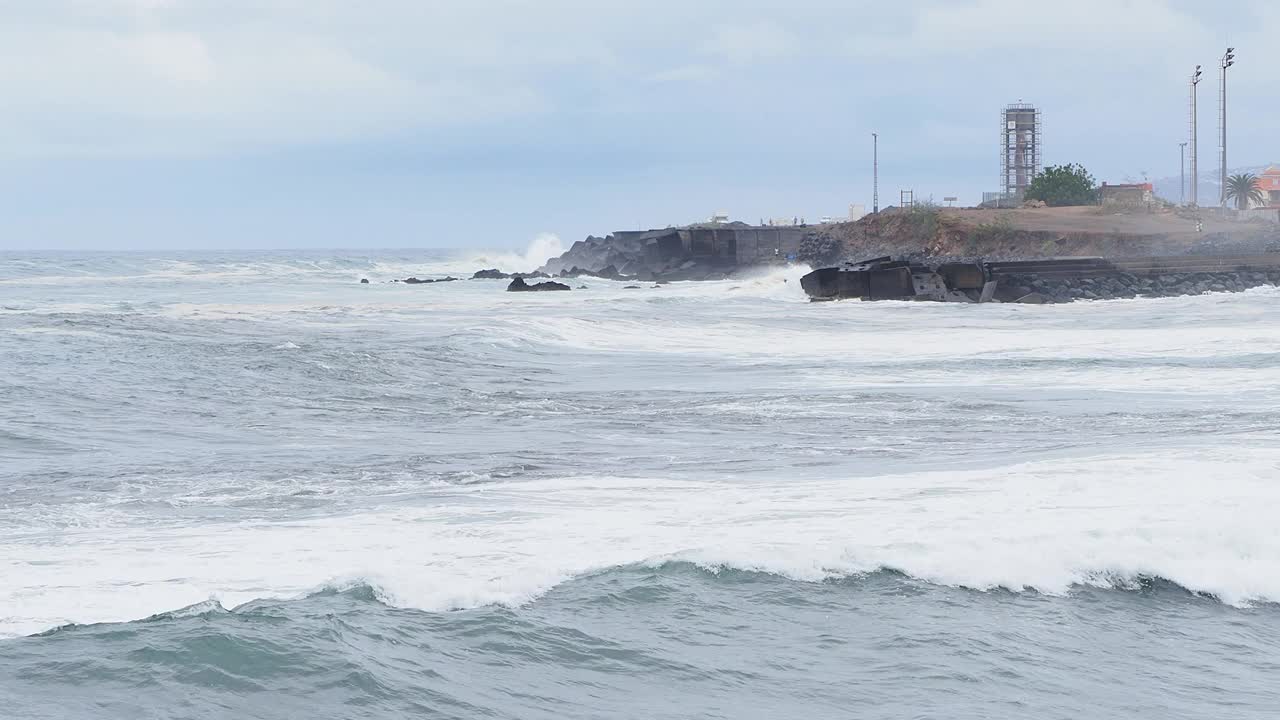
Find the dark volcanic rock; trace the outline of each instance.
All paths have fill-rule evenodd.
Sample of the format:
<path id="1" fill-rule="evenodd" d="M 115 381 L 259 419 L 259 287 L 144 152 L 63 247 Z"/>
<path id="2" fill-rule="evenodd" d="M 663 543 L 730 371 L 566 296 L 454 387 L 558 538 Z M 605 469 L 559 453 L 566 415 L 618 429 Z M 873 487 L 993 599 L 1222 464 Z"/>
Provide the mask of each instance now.
<path id="1" fill-rule="evenodd" d="M 801 263 L 816 267 L 828 266 L 837 263 L 844 251 L 844 243 L 827 232 L 808 232 L 801 241 L 796 254 L 797 258 Z"/>
<path id="2" fill-rule="evenodd" d="M 421 284 L 429 284 L 445 282 L 453 282 L 459 279 L 450 276 L 440 279 L 419 279 L 415 277 L 411 277 L 402 281 L 406 284 L 416 285 Z"/>
<path id="3" fill-rule="evenodd" d="M 507 292 L 529 292 L 552 291 L 567 291 L 571 290 L 570 286 L 560 283 L 551 281 L 530 285 L 526 283 L 523 277 L 515 277 L 507 288 Z"/>
<path id="4" fill-rule="evenodd" d="M 609 265 L 598 271 L 593 271 L 584 269 L 575 265 L 570 270 L 562 270 L 558 275 L 559 278 L 570 278 L 591 277 L 610 280 L 624 280 L 629 278 L 619 272 L 615 265 Z"/>
<path id="5" fill-rule="evenodd" d="M 537 278 L 546 279 L 552 276 L 539 271 L 528 273 L 506 273 L 496 269 L 487 269 L 478 271 L 474 273 L 471 279 L 506 279 L 521 278 L 530 279 Z"/>
<path id="6" fill-rule="evenodd" d="M 680 281 L 691 280 L 718 279 L 737 269 L 732 257 L 690 257 L 688 247 L 682 245 L 681 230 L 675 227 L 664 230 L 618 234 L 605 238 L 589 237 L 585 240 L 574 243 L 570 249 L 558 257 L 550 259 L 539 269 L 565 279 L 587 276 L 605 279 L 646 282 L 661 278 Z"/>

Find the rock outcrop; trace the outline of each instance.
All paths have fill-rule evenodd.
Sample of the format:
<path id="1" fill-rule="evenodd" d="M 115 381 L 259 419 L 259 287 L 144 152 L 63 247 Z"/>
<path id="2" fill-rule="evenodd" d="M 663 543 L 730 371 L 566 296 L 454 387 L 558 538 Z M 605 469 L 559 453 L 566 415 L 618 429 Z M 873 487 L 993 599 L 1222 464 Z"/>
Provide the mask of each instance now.
<path id="1" fill-rule="evenodd" d="M 559 257 L 550 259 L 540 270 L 558 277 L 577 277 L 588 276 L 612 280 L 651 281 L 723 280 L 729 277 L 736 268 L 730 259 L 705 257 L 688 258 L 681 249 L 680 230 L 673 229 L 611 235 L 605 238 L 593 237 L 577 242 L 566 252 Z"/>
<path id="2" fill-rule="evenodd" d="M 486 269 L 475 272 L 471 279 L 510 279 L 514 278 L 537 279 L 544 279 L 552 277 L 545 273 L 536 271 L 531 273 L 506 273 L 496 269 Z"/>
<path id="3" fill-rule="evenodd" d="M 531 285 L 527 284 L 523 277 L 515 277 L 507 288 L 507 292 L 533 292 L 556 291 L 567 291 L 572 290 L 570 286 L 560 283 L 552 281 L 548 281 Z"/>
<path id="4" fill-rule="evenodd" d="M 645 244 L 642 239 L 611 237 L 603 238 L 591 236 L 585 239 L 574 243 L 570 249 L 557 258 L 551 258 L 538 270 L 553 275 L 560 275 L 564 273 L 583 272 L 599 272 L 611 266 L 627 274 L 636 274 L 636 271 L 644 269 Z"/>
<path id="5" fill-rule="evenodd" d="M 447 282 L 453 282 L 459 279 L 449 276 L 441 279 L 420 279 L 415 277 L 411 277 L 399 282 L 412 285 L 429 284 Z"/>
<path id="6" fill-rule="evenodd" d="M 608 265 L 602 269 L 594 271 L 575 266 L 568 270 L 563 270 L 556 276 L 560 278 L 571 278 L 590 277 L 611 280 L 626 280 L 631 278 L 620 273 L 615 265 Z"/>

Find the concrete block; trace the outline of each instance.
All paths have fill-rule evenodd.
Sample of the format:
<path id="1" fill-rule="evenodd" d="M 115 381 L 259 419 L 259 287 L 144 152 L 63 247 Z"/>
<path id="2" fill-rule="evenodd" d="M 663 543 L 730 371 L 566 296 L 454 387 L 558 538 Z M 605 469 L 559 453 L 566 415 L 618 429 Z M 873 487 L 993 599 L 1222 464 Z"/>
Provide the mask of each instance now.
<path id="1" fill-rule="evenodd" d="M 833 267 L 820 269 L 807 274 L 801 278 L 801 285 L 804 290 L 811 298 L 820 299 L 836 298 L 841 296 L 840 287 L 842 273 L 838 268 Z"/>
<path id="2" fill-rule="evenodd" d="M 838 284 L 838 296 L 845 299 L 857 299 L 866 298 L 870 294 L 869 273 L 864 271 L 846 271 L 839 273 Z"/>
<path id="3" fill-rule="evenodd" d="M 981 265 L 973 263 L 948 263 L 938 267 L 937 271 L 944 279 L 949 289 L 958 290 L 982 289 L 986 282 L 986 275 Z"/>
<path id="4" fill-rule="evenodd" d="M 896 299 L 914 297 L 915 290 L 910 267 L 897 268 L 869 271 L 869 290 L 868 297 L 873 300 Z"/>

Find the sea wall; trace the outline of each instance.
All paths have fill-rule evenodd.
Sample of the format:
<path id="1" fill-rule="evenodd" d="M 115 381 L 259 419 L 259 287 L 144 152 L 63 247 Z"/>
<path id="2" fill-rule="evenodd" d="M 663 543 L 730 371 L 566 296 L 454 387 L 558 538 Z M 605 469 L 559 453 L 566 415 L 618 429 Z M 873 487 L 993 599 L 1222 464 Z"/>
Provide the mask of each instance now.
<path id="1" fill-rule="evenodd" d="M 801 286 L 812 300 L 862 299 L 867 300 L 927 300 L 949 302 L 1012 302 L 1041 304 L 1088 300 L 1194 295 L 1215 292 L 1237 292 L 1260 286 L 1280 285 L 1280 253 L 1246 256 L 1184 256 L 1133 258 L 1064 258 L 1034 261 L 972 262 L 932 265 L 888 257 L 822 268 L 803 276 Z"/>
<path id="2" fill-rule="evenodd" d="M 1003 276 L 999 278 L 995 299 L 1005 302 L 1029 302 L 1060 303 L 1078 300 L 1100 300 L 1197 295 L 1214 292 L 1238 292 L 1261 286 L 1280 286 L 1280 270 L 1266 271 L 1248 271 L 1171 273 L 1144 275 L 1125 273 L 1093 277 L 1060 277 L 1032 274 Z"/>

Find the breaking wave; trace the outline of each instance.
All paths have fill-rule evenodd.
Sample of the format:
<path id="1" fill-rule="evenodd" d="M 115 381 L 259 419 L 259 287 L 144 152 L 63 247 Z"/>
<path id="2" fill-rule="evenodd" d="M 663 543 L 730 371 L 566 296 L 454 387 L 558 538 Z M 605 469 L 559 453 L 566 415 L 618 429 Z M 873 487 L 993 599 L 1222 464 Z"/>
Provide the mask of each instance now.
<path id="1" fill-rule="evenodd" d="M 368 582 L 393 605 L 431 611 L 527 603 L 569 580 L 613 568 L 681 562 L 775 574 L 810 583 L 891 569 L 937 585 L 1063 594 L 1078 586 L 1123 587 L 1155 576 L 1234 605 L 1280 601 L 1280 581 L 1268 561 L 1280 554 L 1273 518 L 1280 514 L 1280 451 L 1242 448 L 1230 451 L 1178 451 L 1020 464 L 996 469 L 830 479 L 795 479 L 771 485 L 604 477 L 551 478 L 432 489 L 443 502 L 266 525 L 81 529 L 62 546 L 41 548 L 41 565 L 13 564 L 5 574 L 10 591 L 0 591 L 0 603 L 11 609 L 0 633 L 24 634 L 71 622 L 128 621 L 214 598 L 229 607 L 264 598 L 297 597 L 318 587 Z M 96 565 L 78 572 L 76 593 L 63 592 L 62 569 L 91 550 Z M 177 583 L 190 556 L 202 557 L 200 578 Z M 0 547 L 6 557 L 24 556 L 12 539 Z M 496 513 L 509 519 L 493 526 L 481 520 Z"/>
<path id="2" fill-rule="evenodd" d="M 507 272 L 532 272 L 552 258 L 558 257 L 567 250 L 558 235 L 543 233 L 535 237 L 523 253 L 501 252 L 488 251 L 467 255 L 467 266 L 475 270 L 492 268 Z"/>

